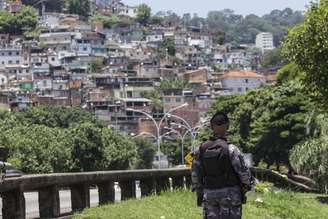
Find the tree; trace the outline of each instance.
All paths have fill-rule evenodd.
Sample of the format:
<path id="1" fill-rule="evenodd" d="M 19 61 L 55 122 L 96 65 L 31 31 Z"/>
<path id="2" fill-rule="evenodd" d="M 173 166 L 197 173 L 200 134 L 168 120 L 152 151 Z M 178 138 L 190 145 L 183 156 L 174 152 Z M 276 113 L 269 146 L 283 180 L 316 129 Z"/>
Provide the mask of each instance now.
<path id="1" fill-rule="evenodd" d="M 145 25 L 147 25 L 149 22 L 149 20 L 151 16 L 151 9 L 148 5 L 144 4 L 142 4 L 138 6 L 137 11 L 137 20 L 140 24 Z"/>
<path id="2" fill-rule="evenodd" d="M 156 150 L 156 146 L 153 142 L 148 139 L 144 138 L 137 138 L 136 140 L 135 138 L 136 148 L 137 146 L 138 160 L 136 166 L 136 168 L 141 169 L 151 169 L 152 167 L 152 162 L 153 162 Z"/>
<path id="3" fill-rule="evenodd" d="M 183 15 L 181 19 L 182 24 L 185 28 L 189 26 L 190 25 L 191 17 L 190 13 L 187 13 L 183 14 Z"/>
<path id="4" fill-rule="evenodd" d="M 165 55 L 174 56 L 175 56 L 176 52 L 174 40 L 171 38 L 165 38 L 161 44 L 161 47 L 163 51 L 162 52 L 166 51 L 165 52 Z"/>
<path id="5" fill-rule="evenodd" d="M 186 81 L 181 78 L 177 77 L 168 77 L 170 78 L 166 78 L 161 81 L 160 85 L 160 89 L 182 89 L 186 87 Z"/>
<path id="6" fill-rule="evenodd" d="M 327 15 L 328 17 L 328 5 L 327 1 L 320 1 L 320 3 L 312 3 L 305 15 L 306 17 L 303 23 L 297 26 L 290 31 L 286 40 L 284 43 L 284 53 L 288 59 L 296 64 L 304 74 L 304 88 L 313 95 L 313 99 L 317 101 L 317 103 L 324 105 L 328 103 L 328 64 L 327 60 L 328 54 L 328 28 L 323 28 L 328 25 Z"/>
<path id="7" fill-rule="evenodd" d="M 100 73 L 101 71 L 104 66 L 103 61 L 99 59 L 96 59 L 89 62 L 89 72 L 92 73 Z"/>
<path id="8" fill-rule="evenodd" d="M 145 93 L 144 97 L 151 100 L 153 105 L 156 109 L 160 109 L 164 106 L 163 105 L 161 94 L 159 90 L 157 89 L 156 89 L 153 91 Z"/>
<path id="9" fill-rule="evenodd" d="M 112 14 L 107 16 L 96 13 L 97 14 L 95 14 L 89 19 L 93 22 L 94 21 L 98 21 L 102 22 L 105 28 L 111 28 L 116 25 L 120 23 L 121 19 L 116 15 Z"/>
<path id="10" fill-rule="evenodd" d="M 280 164 L 287 165 L 292 170 L 289 161 L 289 151 L 293 146 L 306 139 L 305 130 L 306 121 L 305 119 L 310 109 L 310 104 L 308 99 L 302 91 L 302 87 L 292 82 L 279 85 L 261 88 L 256 90 L 250 90 L 247 94 L 224 97 L 220 98 L 213 106 L 212 113 L 218 111 L 222 111 L 229 114 L 232 122 L 229 132 L 229 140 L 244 150 L 253 154 L 255 163 L 262 161 L 266 162 L 270 166 L 275 163 L 278 168 Z"/>
<path id="11" fill-rule="evenodd" d="M 266 68 L 275 67 L 279 67 L 285 64 L 286 64 L 286 60 L 284 58 L 281 53 L 281 48 L 275 48 L 275 49 L 268 51 L 265 53 L 263 58 L 261 62 L 261 65 Z"/>
<path id="12" fill-rule="evenodd" d="M 27 125 L 37 124 L 40 125 L 44 125 L 50 127 L 68 128 L 71 125 L 77 123 L 83 123 L 88 122 L 97 124 L 97 126 L 101 126 L 101 123 L 97 121 L 93 118 L 92 114 L 79 107 L 67 108 L 65 107 L 42 106 L 38 107 L 28 108 L 16 114 L 17 120 L 22 122 Z"/>
<path id="13" fill-rule="evenodd" d="M 153 25 L 161 25 L 164 19 L 165 18 L 163 18 L 159 16 L 152 16 L 150 19 L 149 23 Z"/>
<path id="14" fill-rule="evenodd" d="M 101 123 L 94 120 L 91 114 L 80 108 L 50 107 L 38 107 L 36 108 L 29 108 L 21 112 L 14 112 L 0 111 L 0 144 L 7 146 L 10 150 L 10 154 L 9 161 L 27 173 L 50 173 L 55 172 L 88 171 L 127 169 L 135 166 L 137 158 L 137 153 L 135 143 L 130 140 L 127 136 L 109 129 Z"/>
<path id="15" fill-rule="evenodd" d="M 182 145 L 181 139 L 178 138 L 178 136 L 174 135 L 168 138 L 172 138 L 173 139 L 168 139 L 165 141 L 163 141 L 161 147 L 164 154 L 168 156 L 168 159 L 171 164 L 176 165 L 182 164 L 181 161 L 182 158 L 181 153 L 181 143 Z M 191 152 L 191 139 L 185 139 L 184 146 L 183 144 L 185 156 L 190 150 Z"/>
<path id="16" fill-rule="evenodd" d="M 85 17 L 89 17 L 90 13 L 91 15 L 90 1 L 88 0 L 66 0 L 66 8 L 68 12 L 68 13 L 81 15 L 81 16 Z"/>
<path id="17" fill-rule="evenodd" d="M 289 160 L 289 151 L 297 144 L 306 138 L 306 117 L 309 111 L 310 105 L 307 99 L 302 94 L 301 87 L 293 84 L 284 84 L 284 85 L 276 87 L 272 89 L 267 89 L 267 93 L 264 92 L 262 97 L 258 96 L 263 100 L 258 100 L 261 105 L 257 105 L 255 101 L 255 106 L 251 115 L 252 122 L 250 125 L 250 131 L 248 149 L 254 153 L 254 162 L 265 161 L 269 166 L 275 163 L 279 171 L 280 164 L 288 165 L 287 166 L 290 172 L 292 169 Z"/>
<path id="18" fill-rule="evenodd" d="M 277 79 L 278 83 L 282 84 L 282 83 L 295 80 L 301 80 L 304 76 L 304 74 L 295 63 L 291 62 L 291 63 L 285 65 L 280 69 L 278 70 L 277 75 Z"/>
<path id="19" fill-rule="evenodd" d="M 256 35 L 261 32 L 269 32 L 273 33 L 274 39 L 274 44 L 278 46 L 287 33 L 287 29 L 290 28 L 299 23 L 303 20 L 302 12 L 298 11 L 294 11 L 289 8 L 282 10 L 274 10 L 269 14 L 260 17 L 256 15 L 252 14 L 248 15 L 244 17 L 241 15 L 235 14 L 231 9 L 226 9 L 219 11 L 210 11 L 206 19 L 203 23 L 200 19 L 194 19 L 198 22 L 193 22 L 195 26 L 205 26 L 214 33 L 220 32 L 225 33 L 225 42 L 236 43 L 238 44 L 243 43 L 254 43 Z M 223 39 L 219 38 L 221 40 Z"/>
<path id="20" fill-rule="evenodd" d="M 214 43 L 222 45 L 223 44 L 224 44 L 226 36 L 227 35 L 223 32 L 217 32 L 216 35 L 213 40 Z"/>
<path id="21" fill-rule="evenodd" d="M 63 172 L 67 172 L 71 170 L 72 163 L 71 156 L 71 150 L 66 133 L 66 132 L 58 128 L 52 128 L 42 125 L 32 125 L 28 126 L 18 126 L 5 132 L 5 141 L 6 145 L 10 150 L 10 156 L 9 161 L 11 162 L 25 173 L 44 173 Z"/>
<path id="22" fill-rule="evenodd" d="M 20 11 L 14 14 L 9 12 L 5 10 L 0 11 L 0 33 L 13 34 L 18 35 L 22 34 L 27 31 L 31 31 L 35 29 L 37 25 L 37 16 L 36 11 L 32 8 L 28 6 L 23 6 Z"/>
<path id="23" fill-rule="evenodd" d="M 83 123 L 81 124 L 75 124 L 70 127 L 68 131 L 67 138 L 70 146 L 71 160 L 72 164 L 71 167 L 72 171 L 94 171 L 102 169 L 102 162 L 104 158 L 102 153 L 101 130 L 90 123 Z"/>
<path id="24" fill-rule="evenodd" d="M 128 137 L 107 128 L 99 128 L 90 123 L 84 123 L 82 124 L 76 124 L 70 128 L 70 135 L 72 150 L 73 170 L 78 171 L 114 170 L 123 170 L 132 167 L 136 163 L 137 155 L 136 145 Z"/>
<path id="25" fill-rule="evenodd" d="M 130 139 L 125 135 L 117 132 L 117 131 L 106 128 L 102 128 L 102 141 L 104 149 L 103 153 L 105 157 L 103 164 L 103 170 L 123 170 L 131 168 L 136 165 L 138 157 L 137 148 L 135 142 Z"/>
<path id="26" fill-rule="evenodd" d="M 328 128 L 328 118 L 327 114 L 318 114 L 313 111 L 308 121 L 308 129 L 309 139 L 295 146 L 291 152 L 290 158 L 292 165 L 298 173 L 303 174 L 312 178 L 316 180 L 320 187 L 323 192 L 328 192 L 328 186 L 327 182 L 328 176 Z"/>

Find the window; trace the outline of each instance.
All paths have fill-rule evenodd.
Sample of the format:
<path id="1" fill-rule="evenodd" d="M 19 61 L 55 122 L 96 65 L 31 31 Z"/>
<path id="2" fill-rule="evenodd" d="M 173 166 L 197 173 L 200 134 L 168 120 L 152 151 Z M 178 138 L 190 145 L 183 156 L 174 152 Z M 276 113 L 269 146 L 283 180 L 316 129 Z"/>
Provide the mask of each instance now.
<path id="1" fill-rule="evenodd" d="M 165 97 L 164 100 L 164 102 L 168 103 L 171 102 L 171 98 L 167 97 Z"/>
<path id="2" fill-rule="evenodd" d="M 238 88 L 238 92 L 242 92 L 242 88 Z"/>
<path id="3" fill-rule="evenodd" d="M 19 52 L 16 52 L 16 55 L 19 55 Z"/>
<path id="4" fill-rule="evenodd" d="M 248 83 L 250 81 L 247 79 L 245 79 L 245 83 Z"/>
<path id="5" fill-rule="evenodd" d="M 9 59 L 8 64 L 12 64 L 12 60 L 10 60 Z"/>
<path id="6" fill-rule="evenodd" d="M 8 55 L 11 56 L 12 54 L 12 52 L 8 52 Z"/>
<path id="7" fill-rule="evenodd" d="M 180 103 L 181 102 L 181 98 L 179 97 L 177 97 L 176 100 L 177 103 Z"/>
<path id="8" fill-rule="evenodd" d="M 53 57 L 52 56 L 51 61 L 55 61 L 55 58 Z"/>
<path id="9" fill-rule="evenodd" d="M 16 64 L 19 64 L 21 62 L 18 60 L 16 60 Z"/>
<path id="10" fill-rule="evenodd" d="M 47 86 L 47 81 L 45 80 L 43 80 L 43 86 Z"/>

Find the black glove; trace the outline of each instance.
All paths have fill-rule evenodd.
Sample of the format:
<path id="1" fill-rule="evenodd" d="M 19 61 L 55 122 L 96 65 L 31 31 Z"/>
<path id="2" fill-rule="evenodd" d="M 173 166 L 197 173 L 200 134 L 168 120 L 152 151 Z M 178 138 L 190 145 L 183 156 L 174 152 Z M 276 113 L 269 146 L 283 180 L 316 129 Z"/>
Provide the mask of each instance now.
<path id="1" fill-rule="evenodd" d="M 203 195 L 205 195 L 201 192 L 198 192 L 197 195 L 197 205 L 198 207 L 202 207 L 203 199 Z"/>

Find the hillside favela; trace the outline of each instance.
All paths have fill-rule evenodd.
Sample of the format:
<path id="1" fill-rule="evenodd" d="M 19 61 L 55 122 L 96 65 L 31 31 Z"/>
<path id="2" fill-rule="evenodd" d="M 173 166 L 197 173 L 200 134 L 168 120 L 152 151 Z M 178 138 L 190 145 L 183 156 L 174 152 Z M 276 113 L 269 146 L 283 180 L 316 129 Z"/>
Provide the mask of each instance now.
<path id="1" fill-rule="evenodd" d="M 0 219 L 51 218 L 95 219 L 328 219 L 328 0 L 286 0 L 265 1 L 257 0 L 143 0 L 0 0 Z"/>

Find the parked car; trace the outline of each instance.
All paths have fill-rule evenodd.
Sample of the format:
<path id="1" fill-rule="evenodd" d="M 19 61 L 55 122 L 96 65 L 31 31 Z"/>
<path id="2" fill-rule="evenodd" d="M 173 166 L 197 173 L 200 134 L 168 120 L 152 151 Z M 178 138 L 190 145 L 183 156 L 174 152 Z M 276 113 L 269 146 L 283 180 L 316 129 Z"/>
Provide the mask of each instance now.
<path id="1" fill-rule="evenodd" d="M 1 176 L 2 174 L 1 178 L 3 179 L 4 178 L 19 177 L 23 175 L 23 172 L 19 170 L 9 163 L 1 161 L 0 160 L 0 164 Z"/>

